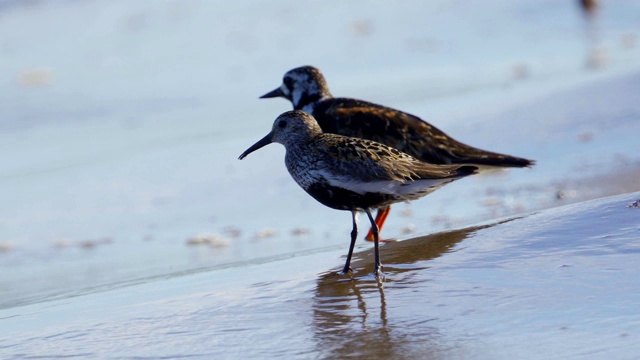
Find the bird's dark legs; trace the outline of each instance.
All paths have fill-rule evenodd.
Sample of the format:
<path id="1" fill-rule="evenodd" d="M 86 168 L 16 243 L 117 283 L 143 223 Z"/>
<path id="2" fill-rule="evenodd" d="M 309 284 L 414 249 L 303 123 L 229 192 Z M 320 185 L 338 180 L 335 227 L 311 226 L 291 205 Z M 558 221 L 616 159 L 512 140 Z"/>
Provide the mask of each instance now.
<path id="1" fill-rule="evenodd" d="M 391 206 L 386 206 L 386 207 L 378 209 L 378 211 L 376 215 L 375 222 L 377 225 L 378 229 L 378 233 L 380 233 L 385 222 L 390 212 Z M 369 231 L 365 237 L 365 240 L 370 241 L 374 241 L 373 228 L 373 226 Z M 386 242 L 390 242 L 383 240 L 379 239 L 379 241 Z"/>
<path id="2" fill-rule="evenodd" d="M 346 262 L 343 269 L 340 273 L 341 274 L 347 274 L 350 270 L 351 272 L 350 264 L 353 253 L 354 248 L 357 237 L 357 221 L 356 217 L 357 213 L 355 211 L 351 211 L 352 215 L 353 226 L 351 234 L 351 241 L 350 246 L 347 257 Z"/>
<path id="3" fill-rule="evenodd" d="M 382 266 L 380 260 L 379 251 L 378 226 L 373 218 L 369 209 L 364 209 L 371 223 L 371 227 L 374 238 L 374 249 L 375 259 L 374 270 L 373 275 L 377 276 L 381 274 L 381 270 L 380 270 Z"/>

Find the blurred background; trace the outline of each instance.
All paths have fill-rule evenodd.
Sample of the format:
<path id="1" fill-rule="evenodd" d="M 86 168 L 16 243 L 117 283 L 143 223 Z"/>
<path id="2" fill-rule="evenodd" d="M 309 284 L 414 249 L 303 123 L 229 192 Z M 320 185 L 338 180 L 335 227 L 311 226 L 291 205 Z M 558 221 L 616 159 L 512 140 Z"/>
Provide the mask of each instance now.
<path id="1" fill-rule="evenodd" d="M 282 146 L 272 145 L 239 162 L 238 155 L 268 132 L 275 117 L 292 106 L 283 99 L 261 100 L 257 97 L 279 86 L 287 69 L 311 64 L 322 70 L 334 95 L 371 100 L 418 115 L 461 141 L 477 147 L 537 160 L 537 166 L 464 179 L 414 203 L 395 205 L 382 235 L 400 239 L 598 197 L 640 190 L 640 1 L 603 0 L 591 8 L 571 0 L 488 1 L 444 0 L 390 2 L 382 1 L 206 1 L 0 0 L 0 307 L 8 307 L 191 271 L 246 264 L 331 248 L 346 248 L 350 229 L 349 214 L 323 207 L 299 189 L 284 169 Z"/>

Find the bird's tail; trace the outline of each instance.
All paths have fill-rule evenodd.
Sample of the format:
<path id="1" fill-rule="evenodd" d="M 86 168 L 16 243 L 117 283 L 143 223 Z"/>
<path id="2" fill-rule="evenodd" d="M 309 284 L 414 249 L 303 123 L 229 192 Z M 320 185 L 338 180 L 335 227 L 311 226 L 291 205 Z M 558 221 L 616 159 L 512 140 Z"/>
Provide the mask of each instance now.
<path id="1" fill-rule="evenodd" d="M 452 158 L 452 163 L 457 164 L 468 164 L 479 165 L 487 167 L 513 167 L 517 168 L 528 167 L 532 167 L 537 162 L 527 159 L 514 156 L 480 150 L 475 151 L 470 151 L 462 156 L 459 154 L 455 154 Z"/>
<path id="2" fill-rule="evenodd" d="M 479 169 L 477 166 L 469 165 L 464 165 L 459 167 L 456 171 L 457 177 L 462 177 L 470 175 L 475 174 L 477 173 Z"/>

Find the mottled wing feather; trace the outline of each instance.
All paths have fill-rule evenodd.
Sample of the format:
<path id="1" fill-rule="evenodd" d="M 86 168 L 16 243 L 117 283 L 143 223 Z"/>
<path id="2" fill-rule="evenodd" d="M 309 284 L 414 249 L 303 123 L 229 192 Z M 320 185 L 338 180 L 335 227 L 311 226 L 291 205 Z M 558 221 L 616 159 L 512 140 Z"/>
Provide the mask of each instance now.
<path id="1" fill-rule="evenodd" d="M 313 141 L 321 142 L 320 146 L 312 146 L 324 152 L 320 157 L 332 162 L 326 166 L 332 169 L 334 176 L 357 179 L 360 181 L 369 182 L 391 180 L 401 182 L 416 180 L 457 178 L 468 175 L 469 171 L 459 172 L 460 166 L 451 166 L 435 165 L 424 163 L 412 157 L 393 148 L 370 140 L 351 138 L 338 135 L 324 133 Z"/>

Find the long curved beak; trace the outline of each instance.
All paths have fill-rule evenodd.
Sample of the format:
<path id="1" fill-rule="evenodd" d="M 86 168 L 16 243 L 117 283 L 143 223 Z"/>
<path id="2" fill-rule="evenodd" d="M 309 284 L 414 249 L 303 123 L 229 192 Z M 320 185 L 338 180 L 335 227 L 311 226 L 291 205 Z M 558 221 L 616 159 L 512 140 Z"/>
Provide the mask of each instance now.
<path id="1" fill-rule="evenodd" d="M 285 95 L 281 88 L 279 87 L 272 91 L 260 96 L 260 98 L 268 98 L 281 97 L 285 97 Z"/>
<path id="2" fill-rule="evenodd" d="M 251 153 L 271 143 L 272 143 L 272 133 L 269 133 L 264 137 L 246 150 L 239 156 L 239 160 L 241 160 Z"/>

